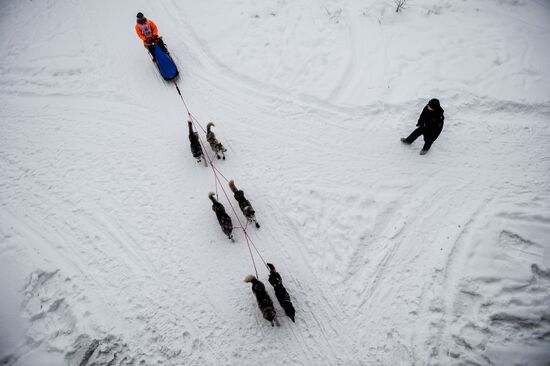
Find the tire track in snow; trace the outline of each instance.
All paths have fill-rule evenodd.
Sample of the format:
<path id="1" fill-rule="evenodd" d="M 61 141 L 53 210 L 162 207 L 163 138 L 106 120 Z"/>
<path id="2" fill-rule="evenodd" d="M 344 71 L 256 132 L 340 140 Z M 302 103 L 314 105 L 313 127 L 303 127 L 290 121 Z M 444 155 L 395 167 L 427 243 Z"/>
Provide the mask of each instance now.
<path id="1" fill-rule="evenodd" d="M 472 226 L 477 225 L 478 217 L 494 198 L 486 198 L 476 209 L 468 221 L 463 225 L 462 229 L 453 246 L 451 251 L 448 256 L 447 261 L 442 272 L 442 285 L 451 282 L 456 283 L 456 278 L 461 273 L 457 268 L 463 268 L 465 257 L 462 253 L 470 251 L 467 247 L 468 243 L 467 238 L 472 230 Z M 446 318 L 451 314 L 453 298 L 447 295 L 443 300 L 442 309 L 437 306 L 430 309 L 431 311 L 440 312 L 441 318 L 444 323 L 446 322 Z M 442 350 L 441 339 L 445 330 L 445 324 L 439 328 L 437 337 L 438 343 L 434 346 L 434 350 Z M 443 285 L 446 288 L 457 288 L 449 283 L 449 286 Z M 458 271 L 457 273 L 453 273 L 454 270 Z"/>
<path id="2" fill-rule="evenodd" d="M 542 247 L 535 242 L 543 238 L 540 233 L 550 230 L 545 220 L 542 227 L 535 230 L 533 225 L 538 226 L 537 220 L 524 221 L 519 226 L 515 212 L 500 212 L 491 208 L 502 206 L 510 209 L 510 204 L 503 205 L 503 193 L 496 192 L 482 202 L 457 239 L 444 267 L 434 272 L 432 282 L 423 288 L 421 309 L 428 315 L 429 321 L 419 319 L 417 334 L 419 341 L 413 341 L 422 359 L 430 360 L 430 364 L 471 362 L 485 364 L 499 364 L 527 359 L 516 345 L 524 342 L 523 352 L 528 352 L 530 360 L 544 359 L 543 347 L 537 335 L 550 327 L 543 320 L 534 327 L 525 328 L 521 322 L 530 322 L 538 316 L 545 317 L 536 304 L 550 296 L 550 284 L 538 271 L 540 261 Z M 516 266 L 516 272 L 511 272 L 501 264 L 509 261 L 524 262 L 525 266 Z M 517 206 L 520 210 L 541 211 L 542 205 L 530 203 Z M 514 233 L 519 228 L 533 236 L 534 241 L 529 241 Z M 504 199 L 516 206 L 522 200 L 515 194 Z M 525 317 L 522 308 L 530 307 L 529 316 Z M 523 251 L 525 246 L 536 250 Z M 532 192 L 523 192 L 522 197 Z"/>

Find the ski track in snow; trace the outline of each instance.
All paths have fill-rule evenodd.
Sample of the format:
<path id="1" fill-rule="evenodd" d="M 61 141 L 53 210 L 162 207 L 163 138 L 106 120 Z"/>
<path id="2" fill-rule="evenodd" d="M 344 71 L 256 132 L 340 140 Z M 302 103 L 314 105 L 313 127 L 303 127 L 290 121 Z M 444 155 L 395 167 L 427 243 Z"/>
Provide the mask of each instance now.
<path id="1" fill-rule="evenodd" d="M 24 323 L 21 337 L 3 335 L 0 339 L 0 365 L 254 365 L 262 363 L 308 365 L 402 365 L 417 364 L 548 365 L 550 261 L 549 119 L 548 48 L 541 47 L 550 32 L 542 20 L 549 10 L 541 1 L 413 2 L 397 16 L 387 2 L 376 1 L 368 6 L 349 0 L 250 3 L 237 0 L 222 4 L 206 1 L 192 5 L 170 0 L 154 6 L 147 4 L 67 1 L 5 2 L 0 5 L 0 28 L 8 35 L 0 41 L 6 53 L 0 62 L 0 172 L 0 263 L 3 289 L 10 290 L 19 312 L 4 311 L 0 323 L 19 314 Z M 218 137 L 228 148 L 228 160 L 214 162 L 227 179 L 235 179 L 255 207 L 261 230 L 247 229 L 262 255 L 277 266 L 298 312 L 294 325 L 276 303 L 279 326 L 272 328 L 262 317 L 244 276 L 253 271 L 243 235 L 236 229 L 234 245 L 225 239 L 210 208 L 206 193 L 215 189 L 213 173 L 190 158 L 184 109 L 172 84 L 163 82 L 133 33 L 133 8 L 154 18 L 180 69 L 180 87 L 190 108 L 203 126 L 213 119 Z M 445 129 L 428 156 L 418 157 L 421 141 L 402 147 L 397 138 L 410 132 L 427 97 L 438 93 L 446 110 Z M 471 23 L 455 36 L 429 28 L 462 26 L 467 18 Z M 261 280 L 267 284 L 267 274 L 258 259 Z"/>

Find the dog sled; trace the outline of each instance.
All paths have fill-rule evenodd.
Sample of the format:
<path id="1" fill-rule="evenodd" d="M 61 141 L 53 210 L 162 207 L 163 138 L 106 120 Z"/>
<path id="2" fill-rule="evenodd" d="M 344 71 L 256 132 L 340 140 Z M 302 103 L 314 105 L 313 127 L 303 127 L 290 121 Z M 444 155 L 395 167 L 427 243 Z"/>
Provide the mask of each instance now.
<path id="1" fill-rule="evenodd" d="M 179 72 L 176 65 L 170 55 L 165 45 L 161 46 L 158 42 L 153 42 L 152 44 L 154 51 L 154 55 L 151 55 L 162 77 L 167 81 L 175 79 L 178 76 Z"/>

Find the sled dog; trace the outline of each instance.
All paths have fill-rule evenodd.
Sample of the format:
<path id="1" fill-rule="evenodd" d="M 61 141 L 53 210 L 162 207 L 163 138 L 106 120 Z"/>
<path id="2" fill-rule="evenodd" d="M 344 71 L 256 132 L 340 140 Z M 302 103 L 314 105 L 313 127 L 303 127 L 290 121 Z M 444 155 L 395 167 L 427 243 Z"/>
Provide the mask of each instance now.
<path id="1" fill-rule="evenodd" d="M 207 195 L 212 202 L 212 209 L 215 213 L 220 226 L 225 235 L 227 235 L 229 239 L 233 240 L 232 232 L 233 228 L 232 222 L 230 216 L 226 212 L 224 207 L 221 203 L 217 201 L 213 192 L 211 192 Z"/>
<path id="2" fill-rule="evenodd" d="M 234 197 L 238 203 L 241 210 L 243 214 L 250 223 L 254 222 L 257 228 L 261 227 L 260 226 L 255 217 L 255 212 L 249 201 L 246 198 L 242 190 L 238 190 L 235 185 L 234 180 L 229 180 L 229 186 L 233 193 L 234 193 Z"/>
<path id="3" fill-rule="evenodd" d="M 222 156 L 225 161 L 225 154 L 223 154 L 227 151 L 226 149 L 217 139 L 215 135 L 211 130 L 212 127 L 215 126 L 214 123 L 211 122 L 207 124 L 207 133 L 206 135 L 207 141 L 210 145 L 210 146 L 215 153 L 217 158 L 219 159 L 221 158 L 219 154 L 220 152 Z"/>
<path id="4" fill-rule="evenodd" d="M 247 275 L 244 280 L 246 282 L 252 284 L 252 291 L 256 297 L 257 302 L 260 310 L 264 318 L 265 319 L 270 322 L 273 327 L 276 316 L 276 312 L 273 306 L 273 303 L 269 295 L 266 290 L 265 285 L 260 281 L 253 275 Z"/>
<path id="5" fill-rule="evenodd" d="M 273 264 L 267 262 L 267 266 L 270 268 L 269 282 L 273 287 L 277 298 L 286 315 L 291 318 L 292 321 L 295 322 L 295 310 L 291 301 L 288 293 L 282 283 L 282 279 L 280 275 L 276 270 Z"/>
<path id="6" fill-rule="evenodd" d="M 193 130 L 192 122 L 188 121 L 189 134 L 190 146 L 193 157 L 197 159 L 197 162 L 201 162 L 201 157 L 204 158 L 204 157 L 200 142 L 199 143 L 198 133 Z"/>

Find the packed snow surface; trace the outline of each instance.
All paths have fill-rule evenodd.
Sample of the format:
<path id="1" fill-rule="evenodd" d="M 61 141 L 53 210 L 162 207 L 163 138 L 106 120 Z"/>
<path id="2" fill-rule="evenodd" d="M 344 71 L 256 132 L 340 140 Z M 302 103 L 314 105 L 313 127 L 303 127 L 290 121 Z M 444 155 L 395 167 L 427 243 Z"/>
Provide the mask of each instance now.
<path id="1" fill-rule="evenodd" d="M 18 0 L 0 2 L 0 309 L 0 366 L 104 365 L 550 365 L 550 2 L 543 0 L 409 0 L 399 13 L 391 0 L 147 1 Z M 226 161 L 214 159 L 222 185 L 216 185 L 213 170 L 195 162 L 189 151 L 187 111 L 173 84 L 162 80 L 134 31 L 135 15 L 139 10 L 155 21 L 180 70 L 179 87 L 204 142 L 201 126 L 213 120 L 218 139 L 228 148 Z M 279 313 L 275 328 L 263 319 L 244 275 L 256 273 L 242 229 L 234 229 L 236 243 L 231 243 L 220 230 L 207 195 L 215 191 L 235 222 L 243 219 L 231 210 L 221 188 L 229 192 L 225 179 L 233 179 L 253 204 L 261 229 L 248 226 L 254 261 Z M 436 96 L 445 110 L 445 129 L 428 154 L 420 157 L 421 139 L 409 147 L 398 140 L 413 130 L 422 107 Z M 297 311 L 295 324 L 285 315 L 274 296 L 263 260 L 276 265 Z"/>

